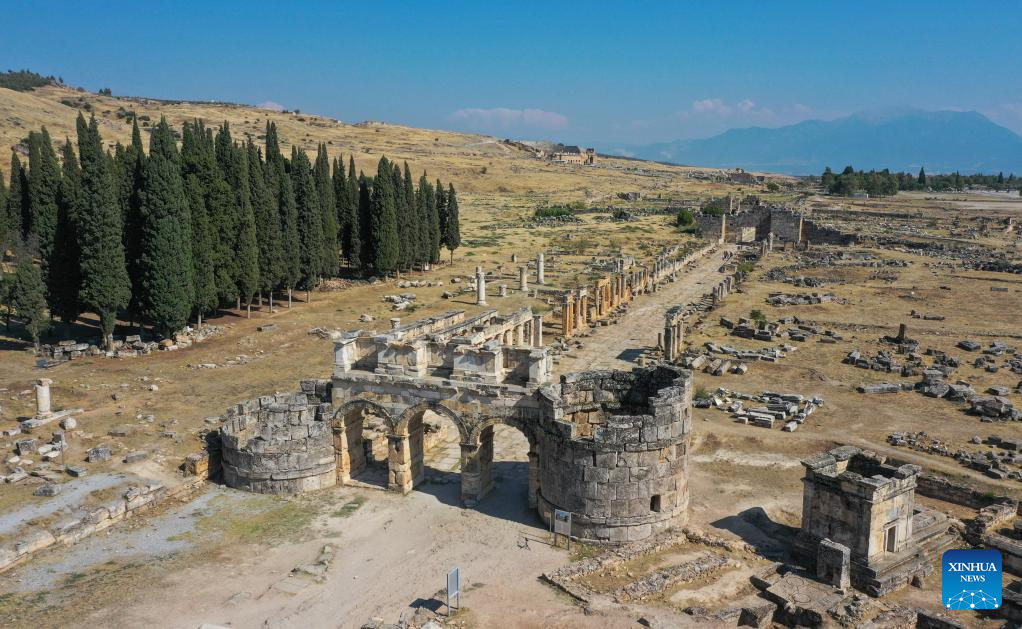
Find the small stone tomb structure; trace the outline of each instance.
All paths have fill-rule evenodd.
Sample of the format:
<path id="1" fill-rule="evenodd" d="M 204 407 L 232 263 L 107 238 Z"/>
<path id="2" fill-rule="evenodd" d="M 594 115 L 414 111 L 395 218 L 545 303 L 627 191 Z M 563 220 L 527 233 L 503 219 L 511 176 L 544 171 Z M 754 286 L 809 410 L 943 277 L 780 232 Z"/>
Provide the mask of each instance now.
<path id="1" fill-rule="evenodd" d="M 948 534 L 949 522 L 945 515 L 915 504 L 916 483 L 922 468 L 909 464 L 889 465 L 885 459 L 851 446 L 843 446 L 801 461 L 805 469 L 802 526 L 797 536 L 794 550 L 807 566 L 815 569 L 819 575 L 835 585 L 842 581 L 838 546 L 848 547 L 850 563 L 850 581 L 853 586 L 873 596 L 882 596 L 908 584 L 915 576 L 924 577 L 933 571 L 934 563 L 954 539 Z M 818 565 L 822 557 L 826 565 Z"/>

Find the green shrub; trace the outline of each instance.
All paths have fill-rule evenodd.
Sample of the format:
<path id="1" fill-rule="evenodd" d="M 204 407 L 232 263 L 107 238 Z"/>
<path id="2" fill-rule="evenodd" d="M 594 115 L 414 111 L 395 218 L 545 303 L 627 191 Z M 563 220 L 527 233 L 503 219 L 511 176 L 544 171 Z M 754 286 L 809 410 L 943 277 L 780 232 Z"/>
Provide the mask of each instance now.
<path id="1" fill-rule="evenodd" d="M 537 208 L 534 213 L 535 218 L 549 218 L 567 216 L 572 216 L 574 212 L 570 208 L 562 206 L 555 206 L 557 207 Z"/>

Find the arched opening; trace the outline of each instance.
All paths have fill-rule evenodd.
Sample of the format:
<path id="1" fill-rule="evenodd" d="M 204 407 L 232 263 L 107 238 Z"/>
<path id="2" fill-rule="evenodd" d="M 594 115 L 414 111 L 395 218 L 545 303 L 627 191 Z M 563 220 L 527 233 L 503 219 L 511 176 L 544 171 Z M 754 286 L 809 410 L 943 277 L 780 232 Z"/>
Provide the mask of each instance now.
<path id="1" fill-rule="evenodd" d="M 535 509 L 539 490 L 539 471 L 540 443 L 527 429 L 516 425 L 493 421 L 485 424 L 475 432 L 475 440 L 463 449 L 463 461 L 462 498 L 464 503 L 491 515 L 524 523 L 541 524 Z"/>
<path id="2" fill-rule="evenodd" d="M 461 467 L 461 443 L 466 439 L 460 416 L 442 404 L 430 403 L 420 403 L 403 412 L 395 428 L 395 440 L 403 443 L 391 444 L 391 462 L 392 488 L 405 493 L 425 482 L 431 485 L 456 485 Z"/>
<path id="3" fill-rule="evenodd" d="M 382 406 L 368 400 L 354 400 L 344 405 L 336 412 L 332 425 L 337 466 L 338 482 L 344 484 L 358 483 L 384 488 L 388 486 L 389 448 L 388 435 L 392 433 L 390 415 Z"/>
<path id="4" fill-rule="evenodd" d="M 421 469 L 424 482 L 441 485 L 456 485 L 459 480 L 461 468 L 461 443 L 463 439 L 460 427 L 446 414 L 426 410 L 421 417 L 423 428 L 421 449 L 423 453 Z"/>

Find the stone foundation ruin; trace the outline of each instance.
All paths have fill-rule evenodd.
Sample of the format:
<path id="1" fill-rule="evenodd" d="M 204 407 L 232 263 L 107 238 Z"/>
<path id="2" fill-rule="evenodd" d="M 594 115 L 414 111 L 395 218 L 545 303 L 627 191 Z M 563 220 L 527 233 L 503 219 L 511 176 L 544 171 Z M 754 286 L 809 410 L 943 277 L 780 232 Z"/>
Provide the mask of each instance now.
<path id="1" fill-rule="evenodd" d="M 219 434 L 224 481 L 231 487 L 262 493 L 297 493 L 350 482 L 369 467 L 376 452 L 368 430 L 386 431 L 387 489 L 406 494 L 425 479 L 426 415 L 431 412 L 450 420 L 458 431 L 461 454 L 461 500 L 472 507 L 492 489 L 493 435 L 497 423 L 521 430 L 529 443 L 529 505 L 548 523 L 555 508 L 572 513 L 572 536 L 584 540 L 614 544 L 639 540 L 685 520 L 688 502 L 687 466 L 692 386 L 691 372 L 665 365 L 626 371 L 594 371 L 563 375 L 558 384 L 550 384 L 550 359 L 541 343 L 542 318 L 525 309 L 505 316 L 491 310 L 466 320 L 462 311 L 453 311 L 381 333 L 354 330 L 335 343 L 335 366 L 332 380 L 302 381 L 300 393 L 265 396 L 229 408 Z"/>

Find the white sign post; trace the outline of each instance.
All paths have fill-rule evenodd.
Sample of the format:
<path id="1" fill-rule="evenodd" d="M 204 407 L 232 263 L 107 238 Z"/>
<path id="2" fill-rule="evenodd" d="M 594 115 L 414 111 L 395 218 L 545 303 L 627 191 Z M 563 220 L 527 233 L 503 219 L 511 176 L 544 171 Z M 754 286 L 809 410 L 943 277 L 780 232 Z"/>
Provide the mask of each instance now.
<path id="1" fill-rule="evenodd" d="M 460 609 L 460 568 L 456 567 L 447 574 L 447 598 L 448 618 L 452 615 L 453 609 L 451 603 L 452 599 L 457 599 L 457 608 Z"/>
<path id="2" fill-rule="evenodd" d="M 554 546 L 557 546 L 557 535 L 565 535 L 567 550 L 570 550 L 571 530 L 572 515 L 570 511 L 555 509 L 551 521 L 551 530 Z"/>

